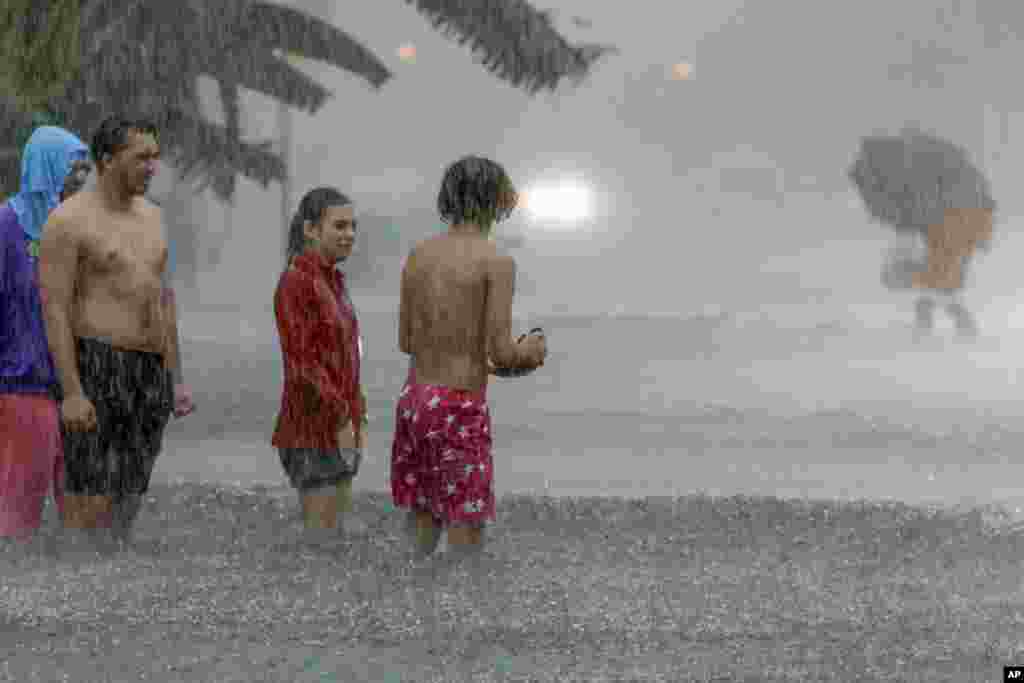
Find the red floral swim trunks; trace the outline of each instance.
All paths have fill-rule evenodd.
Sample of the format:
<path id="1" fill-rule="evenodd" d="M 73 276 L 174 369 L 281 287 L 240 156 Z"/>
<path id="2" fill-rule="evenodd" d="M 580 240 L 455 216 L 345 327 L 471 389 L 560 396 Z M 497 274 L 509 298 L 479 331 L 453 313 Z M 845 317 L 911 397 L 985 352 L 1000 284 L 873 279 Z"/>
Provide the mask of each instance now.
<path id="1" fill-rule="evenodd" d="M 394 505 L 418 511 L 429 511 L 440 526 L 479 525 L 495 518 L 490 420 L 485 394 L 434 385 L 417 384 L 411 374 L 400 395 L 396 411 L 396 423 L 391 462 L 391 486 Z"/>

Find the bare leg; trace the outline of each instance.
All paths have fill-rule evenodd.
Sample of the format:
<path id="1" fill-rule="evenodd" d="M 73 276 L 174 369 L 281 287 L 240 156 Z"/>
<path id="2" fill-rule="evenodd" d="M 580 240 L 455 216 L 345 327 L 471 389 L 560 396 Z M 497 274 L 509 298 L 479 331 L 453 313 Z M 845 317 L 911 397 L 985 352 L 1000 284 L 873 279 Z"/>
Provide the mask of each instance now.
<path id="1" fill-rule="evenodd" d="M 344 536 L 357 536 L 367 533 L 368 527 L 365 523 L 352 516 L 353 506 L 353 475 L 342 480 L 336 485 L 337 497 L 337 528 Z"/>
<path id="2" fill-rule="evenodd" d="M 448 545 L 447 564 L 453 567 L 457 565 L 463 567 L 476 577 L 481 567 L 483 552 L 483 526 L 458 525 L 449 527 L 447 531 Z"/>
<path id="3" fill-rule="evenodd" d="M 125 545 L 129 545 L 134 541 L 133 528 L 141 507 L 143 496 L 139 494 L 126 494 L 114 503 L 113 512 L 113 535 Z"/>
<path id="4" fill-rule="evenodd" d="M 971 313 L 961 301 L 955 301 L 946 305 L 945 309 L 947 313 L 954 321 L 959 335 L 963 338 L 973 338 L 977 336 L 978 331 L 975 319 Z"/>
<path id="5" fill-rule="evenodd" d="M 337 510 L 340 517 L 352 512 L 353 507 L 352 493 L 353 483 L 353 479 L 349 477 L 338 482 L 336 486 L 337 496 Z"/>
<path id="6" fill-rule="evenodd" d="M 61 542 L 62 550 L 73 554 L 102 552 L 110 548 L 110 539 L 113 503 L 111 496 L 72 494 L 65 494 L 62 515 L 63 532 Z"/>
<path id="7" fill-rule="evenodd" d="M 441 568 L 435 561 L 413 568 L 417 595 L 422 595 L 426 601 L 417 611 L 424 610 L 419 614 L 425 621 L 431 651 L 437 653 L 443 652 L 451 646 L 450 634 L 441 626 L 438 600 L 439 596 L 437 586 Z M 431 512 L 412 510 L 407 511 L 405 527 L 412 545 L 411 551 L 414 562 L 422 561 L 431 556 L 436 549 L 441 536 L 442 530 L 436 523 Z"/>
<path id="8" fill-rule="evenodd" d="M 915 341 L 919 341 L 931 335 L 934 325 L 934 312 L 937 305 L 933 297 L 925 296 L 920 296 L 915 303 L 915 325 L 913 337 Z"/>
<path id="9" fill-rule="evenodd" d="M 442 529 L 436 525 L 432 513 L 423 511 L 410 511 L 407 517 L 407 527 L 414 535 L 414 552 L 421 558 L 431 555 L 435 550 L 440 540 Z"/>
<path id="10" fill-rule="evenodd" d="M 409 509 L 406 513 L 404 529 L 405 527 L 405 532 L 410 539 L 414 539 L 417 531 L 417 516 L 415 511 Z"/>
<path id="11" fill-rule="evenodd" d="M 477 526 L 460 525 L 448 528 L 448 544 L 454 551 L 463 555 L 471 555 L 480 552 L 483 547 L 483 525 Z"/>
<path id="12" fill-rule="evenodd" d="M 503 564 L 499 558 L 488 557 L 484 550 L 485 533 L 483 525 L 459 525 L 448 528 L 448 549 L 450 553 L 449 560 L 452 566 L 465 570 L 467 574 L 467 590 L 482 620 L 481 625 L 487 629 L 500 628 L 502 620 Z"/>
<path id="13" fill-rule="evenodd" d="M 918 331 L 925 333 L 930 333 L 934 325 L 934 313 L 936 306 L 935 299 L 925 296 L 918 298 L 915 304 L 915 324 Z"/>
<path id="14" fill-rule="evenodd" d="M 305 528 L 309 530 L 330 529 L 336 528 L 338 505 L 338 492 L 336 487 L 330 486 L 303 492 L 301 496 Z"/>

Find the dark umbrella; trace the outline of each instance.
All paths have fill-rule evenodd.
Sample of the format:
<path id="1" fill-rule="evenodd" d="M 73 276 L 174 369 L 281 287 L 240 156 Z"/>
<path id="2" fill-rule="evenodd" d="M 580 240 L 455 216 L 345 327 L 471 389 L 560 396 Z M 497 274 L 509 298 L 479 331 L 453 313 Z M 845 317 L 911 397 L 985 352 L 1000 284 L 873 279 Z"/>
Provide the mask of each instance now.
<path id="1" fill-rule="evenodd" d="M 926 232 L 929 226 L 943 222 L 946 209 L 995 209 L 988 181 L 970 161 L 965 150 L 945 140 L 917 130 L 906 130 L 899 136 L 880 136 L 863 138 L 859 155 L 848 174 L 861 196 L 869 213 L 876 219 L 897 230 Z"/>

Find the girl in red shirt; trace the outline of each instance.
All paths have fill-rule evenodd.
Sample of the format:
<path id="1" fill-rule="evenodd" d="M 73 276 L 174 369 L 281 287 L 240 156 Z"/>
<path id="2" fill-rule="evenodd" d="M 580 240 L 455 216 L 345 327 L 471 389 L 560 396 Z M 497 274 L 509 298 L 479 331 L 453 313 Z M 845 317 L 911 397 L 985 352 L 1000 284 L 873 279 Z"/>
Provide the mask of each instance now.
<path id="1" fill-rule="evenodd" d="M 361 462 L 366 403 L 360 384 L 360 339 L 357 319 L 346 289 L 344 275 L 334 268 L 352 253 L 357 228 L 352 201 L 333 188 L 321 187 L 306 193 L 289 228 L 286 267 L 275 293 L 274 305 L 284 362 L 284 386 L 279 414 L 272 439 L 291 484 L 300 493 L 306 529 L 337 529 L 340 515 L 350 511 L 352 483 Z"/>

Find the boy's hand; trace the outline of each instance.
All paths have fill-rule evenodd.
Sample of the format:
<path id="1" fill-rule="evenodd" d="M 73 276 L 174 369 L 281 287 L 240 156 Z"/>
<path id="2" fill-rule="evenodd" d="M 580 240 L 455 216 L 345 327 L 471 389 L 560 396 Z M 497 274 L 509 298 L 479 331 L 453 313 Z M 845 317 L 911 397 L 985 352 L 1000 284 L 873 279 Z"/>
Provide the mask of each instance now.
<path id="1" fill-rule="evenodd" d="M 174 391 L 174 404 L 173 413 L 176 418 L 182 418 L 194 412 L 196 407 L 189 389 L 185 384 L 176 384 Z"/>
<path id="2" fill-rule="evenodd" d="M 543 366 L 547 355 L 546 339 L 542 332 L 531 332 L 526 338 L 519 340 L 526 350 L 529 357 L 529 362 L 532 369 Z"/>

